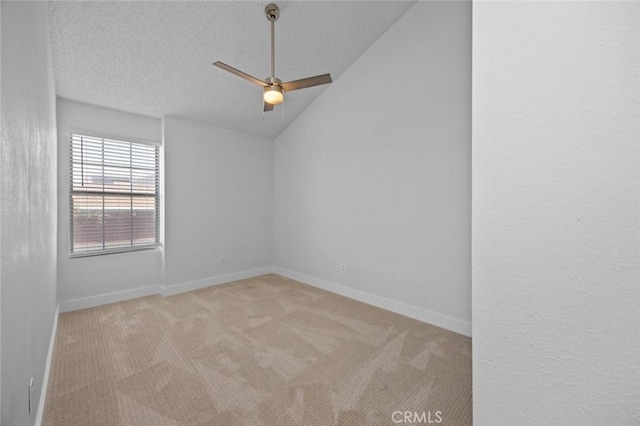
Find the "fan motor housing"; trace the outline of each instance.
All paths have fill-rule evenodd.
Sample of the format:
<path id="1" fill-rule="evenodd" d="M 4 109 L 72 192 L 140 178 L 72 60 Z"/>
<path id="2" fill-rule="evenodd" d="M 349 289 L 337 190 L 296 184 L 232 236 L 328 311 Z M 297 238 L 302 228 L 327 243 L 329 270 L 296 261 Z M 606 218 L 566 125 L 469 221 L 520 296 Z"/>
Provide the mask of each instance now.
<path id="1" fill-rule="evenodd" d="M 266 79 L 265 77 L 265 82 L 269 84 L 271 86 L 281 86 L 282 82 L 281 80 L 275 77 L 267 77 Z"/>

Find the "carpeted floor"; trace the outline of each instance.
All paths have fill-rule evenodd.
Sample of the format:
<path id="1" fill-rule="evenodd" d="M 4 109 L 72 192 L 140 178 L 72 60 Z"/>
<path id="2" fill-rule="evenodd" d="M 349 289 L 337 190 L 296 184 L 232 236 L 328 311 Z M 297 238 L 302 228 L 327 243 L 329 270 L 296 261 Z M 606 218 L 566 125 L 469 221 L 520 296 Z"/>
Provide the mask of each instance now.
<path id="1" fill-rule="evenodd" d="M 467 337 L 271 274 L 169 297 L 151 296 L 60 315 L 46 405 L 44 424 L 48 426 L 105 425 L 159 426 L 170 425 L 393 425 L 408 412 L 414 424 L 429 417 L 433 424 L 462 426 L 472 424 L 471 377 L 471 339 Z"/>

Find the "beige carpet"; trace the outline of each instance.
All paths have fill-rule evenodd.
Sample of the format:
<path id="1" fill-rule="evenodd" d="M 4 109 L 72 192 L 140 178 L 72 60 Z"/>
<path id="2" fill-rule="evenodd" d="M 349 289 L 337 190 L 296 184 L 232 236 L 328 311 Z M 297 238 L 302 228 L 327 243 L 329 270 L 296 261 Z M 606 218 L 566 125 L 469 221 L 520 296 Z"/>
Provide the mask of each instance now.
<path id="1" fill-rule="evenodd" d="M 392 425 L 408 411 L 413 420 L 442 418 L 440 425 L 469 425 L 472 421 L 471 384 L 471 342 L 470 338 L 275 275 L 264 276 L 207 288 L 170 297 L 151 296 L 60 315 L 45 414 L 45 425 L 133 425 L 137 426 L 192 425 Z"/>

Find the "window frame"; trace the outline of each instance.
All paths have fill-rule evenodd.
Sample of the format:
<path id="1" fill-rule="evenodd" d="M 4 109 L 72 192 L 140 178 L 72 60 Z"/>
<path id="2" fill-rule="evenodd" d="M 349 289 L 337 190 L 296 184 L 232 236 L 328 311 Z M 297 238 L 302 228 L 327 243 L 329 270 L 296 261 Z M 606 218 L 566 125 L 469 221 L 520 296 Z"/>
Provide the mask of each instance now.
<path id="1" fill-rule="evenodd" d="M 156 250 L 161 247 L 160 238 L 160 215 L 161 205 L 160 201 L 161 153 L 160 144 L 156 142 L 118 136 L 108 135 L 97 132 L 73 129 L 68 132 L 69 164 L 69 209 L 68 216 L 69 230 L 68 235 L 69 245 L 68 255 L 70 259 L 79 258 L 151 250 Z M 105 239 L 104 230 L 102 235 L 103 243 L 103 249 L 79 252 L 74 252 L 74 208 L 73 195 L 88 195 L 104 196 L 109 194 L 127 197 L 133 197 L 140 194 L 133 192 L 85 191 L 74 191 L 73 152 L 73 144 L 74 138 L 89 138 L 95 140 L 110 141 L 135 145 L 142 145 L 154 147 L 155 153 L 155 192 L 144 195 L 155 199 L 154 207 L 155 221 L 155 242 L 148 244 L 140 245 L 105 248 Z"/>

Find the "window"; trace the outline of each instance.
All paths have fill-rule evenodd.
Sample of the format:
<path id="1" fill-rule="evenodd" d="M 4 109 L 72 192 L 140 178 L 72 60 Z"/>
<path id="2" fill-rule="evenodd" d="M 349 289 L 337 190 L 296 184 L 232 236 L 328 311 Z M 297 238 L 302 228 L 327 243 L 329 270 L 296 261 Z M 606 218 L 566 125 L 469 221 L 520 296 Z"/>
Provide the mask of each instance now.
<path id="1" fill-rule="evenodd" d="M 159 200 L 159 150 L 157 146 L 81 135 L 72 133 L 70 145 L 70 241 L 72 257 L 154 248 L 158 246 Z"/>

